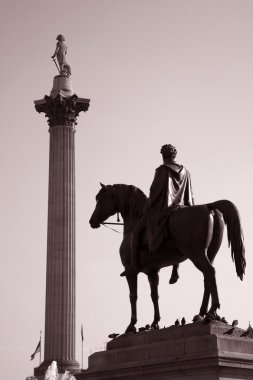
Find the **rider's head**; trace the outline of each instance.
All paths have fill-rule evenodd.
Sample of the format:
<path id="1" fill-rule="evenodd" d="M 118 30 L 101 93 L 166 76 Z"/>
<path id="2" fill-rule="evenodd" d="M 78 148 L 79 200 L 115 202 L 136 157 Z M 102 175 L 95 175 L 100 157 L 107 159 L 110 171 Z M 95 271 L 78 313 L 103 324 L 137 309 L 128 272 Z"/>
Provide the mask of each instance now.
<path id="1" fill-rule="evenodd" d="M 170 144 L 166 144 L 161 147 L 161 149 L 160 153 L 162 154 L 163 158 L 163 160 L 170 161 L 174 161 L 176 157 L 177 153 L 177 151 L 175 147 Z"/>
<path id="2" fill-rule="evenodd" d="M 65 40 L 64 36 L 60 34 L 60 35 L 57 36 L 56 40 L 58 40 L 60 42 L 66 41 Z"/>

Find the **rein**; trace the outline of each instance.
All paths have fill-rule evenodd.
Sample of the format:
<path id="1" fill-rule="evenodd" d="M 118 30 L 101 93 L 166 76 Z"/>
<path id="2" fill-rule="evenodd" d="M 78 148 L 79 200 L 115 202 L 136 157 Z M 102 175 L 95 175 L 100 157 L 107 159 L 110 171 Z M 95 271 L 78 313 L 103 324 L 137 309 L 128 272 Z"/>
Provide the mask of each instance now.
<path id="1" fill-rule="evenodd" d="M 117 223 L 110 222 L 100 223 L 104 226 L 109 229 L 110 229 L 115 232 L 122 234 L 123 233 L 112 228 L 107 226 L 108 225 L 124 225 L 124 223 L 120 223 L 119 212 L 117 212 Z"/>
<path id="2" fill-rule="evenodd" d="M 106 226 L 109 225 L 124 225 L 124 223 L 112 223 L 106 222 L 108 223 L 101 223 L 103 226 L 111 230 L 120 234 L 124 234 L 123 233 L 113 228 Z"/>

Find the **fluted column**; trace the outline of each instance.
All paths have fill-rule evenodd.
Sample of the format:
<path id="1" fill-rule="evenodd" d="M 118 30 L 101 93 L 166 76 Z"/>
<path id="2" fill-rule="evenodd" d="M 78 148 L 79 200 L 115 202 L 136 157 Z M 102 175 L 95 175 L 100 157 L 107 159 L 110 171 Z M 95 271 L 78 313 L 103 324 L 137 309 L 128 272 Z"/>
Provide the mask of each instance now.
<path id="1" fill-rule="evenodd" d="M 75 361 L 75 176 L 74 153 L 74 137 L 75 131 L 73 127 L 65 126 L 56 126 L 50 128 L 50 141 L 49 184 L 48 213 L 47 272 L 46 297 L 46 312 L 44 361 L 50 361 L 53 357 L 57 362 Z"/>
<path id="2" fill-rule="evenodd" d="M 47 253 L 46 288 L 45 329 L 44 354 L 44 362 L 35 371 L 35 375 L 41 375 L 52 361 L 56 360 L 60 372 L 78 370 L 79 365 L 75 358 L 75 281 L 76 275 L 75 270 L 75 131 L 76 119 L 80 111 L 87 111 L 89 104 L 89 99 L 80 99 L 75 94 L 67 97 L 58 92 L 54 98 L 47 96 L 42 100 L 34 102 L 37 112 L 44 112 L 48 118 L 50 138 L 49 169 L 48 210 Z"/>

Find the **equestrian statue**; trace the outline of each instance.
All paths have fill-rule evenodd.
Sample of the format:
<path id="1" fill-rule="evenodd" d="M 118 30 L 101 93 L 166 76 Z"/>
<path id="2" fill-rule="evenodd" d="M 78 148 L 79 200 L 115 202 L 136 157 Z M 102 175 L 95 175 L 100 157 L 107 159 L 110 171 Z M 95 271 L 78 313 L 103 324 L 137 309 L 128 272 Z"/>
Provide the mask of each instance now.
<path id="1" fill-rule="evenodd" d="M 237 275 L 242 281 L 246 266 L 245 251 L 239 213 L 235 205 L 227 200 L 221 200 L 211 203 L 200 205 L 194 205 L 190 175 L 187 169 L 176 162 L 176 148 L 169 144 L 162 147 L 163 164 L 157 168 L 150 190 L 149 198 L 137 187 L 130 185 L 118 184 L 105 186 L 101 183 L 101 188 L 96 197 L 96 206 L 89 222 L 92 228 L 98 228 L 111 216 L 117 213 L 121 214 L 124 223 L 123 238 L 120 248 L 120 257 L 125 270 L 121 275 L 126 277 L 130 289 L 131 321 L 125 332 L 135 332 L 137 319 L 137 281 L 138 273 L 145 273 L 148 277 L 154 309 L 154 319 L 151 326 L 155 329 L 159 328 L 160 315 L 158 299 L 159 269 L 169 266 L 173 266 L 170 282 L 172 284 L 178 280 L 178 265 L 189 258 L 204 275 L 204 294 L 199 313 L 194 317 L 194 321 L 205 319 L 218 319 L 217 311 L 220 307 L 215 271 L 213 262 L 222 242 L 224 228 L 225 224 L 227 228 L 228 243 L 231 247 L 231 255 L 235 265 Z M 211 305 L 208 311 L 209 300 L 211 296 Z"/>

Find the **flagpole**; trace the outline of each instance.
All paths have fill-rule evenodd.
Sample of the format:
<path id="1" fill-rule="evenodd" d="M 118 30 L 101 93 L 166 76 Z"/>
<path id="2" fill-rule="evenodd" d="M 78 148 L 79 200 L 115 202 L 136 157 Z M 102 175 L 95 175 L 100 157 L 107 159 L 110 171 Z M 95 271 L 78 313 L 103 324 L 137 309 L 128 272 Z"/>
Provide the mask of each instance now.
<path id="1" fill-rule="evenodd" d="M 83 325 L 82 323 L 81 330 L 81 337 L 82 341 L 81 354 L 81 359 L 82 357 L 81 362 L 81 369 L 83 369 L 83 343 L 84 339 L 83 332 Z"/>
<path id="2" fill-rule="evenodd" d="M 42 331 L 40 331 L 40 366 L 41 364 L 41 350 L 42 352 L 41 339 Z"/>
<path id="3" fill-rule="evenodd" d="M 82 343 L 82 368 L 80 369 L 83 369 L 83 340 Z"/>

